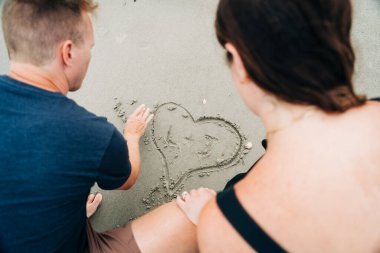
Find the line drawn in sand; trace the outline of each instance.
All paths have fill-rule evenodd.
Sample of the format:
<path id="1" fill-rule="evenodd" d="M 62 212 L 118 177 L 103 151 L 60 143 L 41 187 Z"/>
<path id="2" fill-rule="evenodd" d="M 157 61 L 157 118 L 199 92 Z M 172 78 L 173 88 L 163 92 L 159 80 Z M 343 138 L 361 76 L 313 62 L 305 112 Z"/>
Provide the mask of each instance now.
<path id="1" fill-rule="evenodd" d="M 245 136 L 241 134 L 239 126 L 221 117 L 205 116 L 196 119 L 186 108 L 177 103 L 170 102 L 155 105 L 154 117 L 150 129 L 150 141 L 146 143 L 153 144 L 153 149 L 159 153 L 162 163 L 162 174 L 160 178 L 161 183 L 151 188 L 142 202 L 148 210 L 170 201 L 178 196 L 184 190 L 186 179 L 198 174 L 200 178 L 207 176 L 211 176 L 212 173 L 230 168 L 244 161 L 244 156 L 249 153 L 252 144 L 247 146 Z M 118 116 L 125 122 L 126 118 L 121 102 L 117 101 L 116 105 L 114 109 Z"/>

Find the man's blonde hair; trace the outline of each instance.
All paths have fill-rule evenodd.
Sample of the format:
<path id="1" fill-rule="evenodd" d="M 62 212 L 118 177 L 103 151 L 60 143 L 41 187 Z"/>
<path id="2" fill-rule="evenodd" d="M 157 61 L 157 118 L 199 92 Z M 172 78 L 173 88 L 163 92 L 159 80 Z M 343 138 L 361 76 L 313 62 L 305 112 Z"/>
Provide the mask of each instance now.
<path id="1" fill-rule="evenodd" d="M 67 40 L 72 40 L 74 44 L 79 44 L 83 42 L 86 30 L 82 16 L 82 11 L 93 13 L 97 6 L 92 0 L 6 0 L 4 4 L 2 15 L 2 22 L 4 37 L 10 59 L 39 66 L 41 66 L 49 63 L 54 59 L 56 47 L 60 42 Z"/>

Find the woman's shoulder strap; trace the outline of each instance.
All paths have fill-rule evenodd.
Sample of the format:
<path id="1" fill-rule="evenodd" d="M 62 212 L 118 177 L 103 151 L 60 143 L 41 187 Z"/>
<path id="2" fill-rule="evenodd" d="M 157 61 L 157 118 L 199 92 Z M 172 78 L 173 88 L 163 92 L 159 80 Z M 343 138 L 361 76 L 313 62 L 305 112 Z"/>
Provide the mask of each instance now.
<path id="1" fill-rule="evenodd" d="M 234 187 L 230 187 L 217 195 L 217 203 L 220 209 L 226 218 L 240 235 L 241 235 L 250 246 L 258 252 L 264 252 L 279 253 L 286 252 L 269 236 L 263 230 L 248 214 L 241 205 L 238 200 L 234 191 Z"/>

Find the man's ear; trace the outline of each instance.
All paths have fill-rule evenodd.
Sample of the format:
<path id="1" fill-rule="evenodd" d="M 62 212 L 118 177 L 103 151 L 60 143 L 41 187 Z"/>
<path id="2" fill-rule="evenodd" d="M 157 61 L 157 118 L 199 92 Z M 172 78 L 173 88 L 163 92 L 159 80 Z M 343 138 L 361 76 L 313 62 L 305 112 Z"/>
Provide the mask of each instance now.
<path id="1" fill-rule="evenodd" d="M 225 49 L 232 55 L 232 59 L 231 66 L 233 72 L 236 76 L 238 78 L 239 82 L 243 84 L 252 82 L 251 81 L 250 78 L 243 63 L 242 59 L 236 48 L 233 44 L 229 43 L 226 43 L 225 45 Z"/>
<path id="2" fill-rule="evenodd" d="M 70 40 L 64 41 L 60 49 L 60 54 L 63 64 L 69 66 L 72 64 L 73 55 L 73 42 Z"/>

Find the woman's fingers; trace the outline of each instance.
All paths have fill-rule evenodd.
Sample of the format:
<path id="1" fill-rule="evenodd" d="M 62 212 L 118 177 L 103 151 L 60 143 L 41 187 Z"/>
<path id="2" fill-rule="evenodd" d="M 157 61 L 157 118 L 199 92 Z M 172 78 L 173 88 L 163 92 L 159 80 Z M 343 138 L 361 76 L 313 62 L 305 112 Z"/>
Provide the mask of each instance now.
<path id="1" fill-rule="evenodd" d="M 186 204 L 184 200 L 179 196 L 176 198 L 176 203 L 180 208 L 181 209 L 183 210 L 181 211 L 185 211 L 186 209 Z"/>
<path id="2" fill-rule="evenodd" d="M 191 190 L 190 193 L 186 192 L 186 191 L 177 197 L 176 202 L 179 207 L 186 215 L 192 223 L 196 225 L 200 214 L 205 205 L 216 195 L 215 191 L 207 188 L 201 187 L 200 188 Z"/>
<path id="3" fill-rule="evenodd" d="M 186 201 L 190 198 L 190 194 L 189 193 L 185 191 L 185 192 L 182 193 L 181 196 L 184 201 Z"/>
<path id="4" fill-rule="evenodd" d="M 217 192 L 211 189 L 207 188 L 206 189 L 207 191 L 214 196 L 218 195 L 217 194 Z"/>

